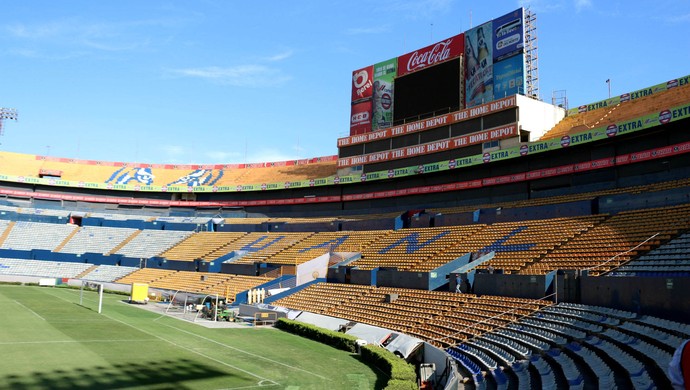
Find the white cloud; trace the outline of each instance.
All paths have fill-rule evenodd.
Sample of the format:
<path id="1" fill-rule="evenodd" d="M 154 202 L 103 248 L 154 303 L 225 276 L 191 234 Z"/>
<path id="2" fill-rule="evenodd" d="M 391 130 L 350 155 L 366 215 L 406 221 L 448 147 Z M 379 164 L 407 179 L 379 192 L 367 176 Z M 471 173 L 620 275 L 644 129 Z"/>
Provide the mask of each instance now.
<path id="1" fill-rule="evenodd" d="M 592 0 L 575 0 L 575 7 L 577 11 L 578 12 L 579 12 L 585 9 L 592 8 Z"/>
<path id="2" fill-rule="evenodd" d="M 563 8 L 563 0 L 519 0 L 518 3 L 520 7 L 529 8 L 533 12 L 537 14 L 546 13 L 557 11 Z"/>
<path id="3" fill-rule="evenodd" d="M 169 71 L 174 75 L 185 77 L 200 78 L 221 84 L 242 87 L 263 87 L 279 85 L 291 80 L 289 76 L 283 74 L 280 69 L 254 64 L 256 65 L 242 65 L 227 67 L 210 66 L 206 67 L 181 69 L 174 69 Z"/>
<path id="4" fill-rule="evenodd" d="M 294 53 L 292 50 L 287 50 L 272 56 L 265 58 L 266 61 L 273 62 L 281 61 L 291 57 Z"/>
<path id="5" fill-rule="evenodd" d="M 77 19 L 68 19 L 38 24 L 15 23 L 4 27 L 9 35 L 23 42 L 28 42 L 45 45 L 41 50 L 48 51 L 58 46 L 62 51 L 66 47 L 76 48 L 75 50 L 93 49 L 100 51 L 130 51 L 151 45 L 151 41 L 149 37 L 141 34 L 142 28 L 166 26 L 166 22 L 158 20 L 137 20 L 118 23 L 109 23 L 87 22 Z"/>
<path id="6" fill-rule="evenodd" d="M 683 23 L 690 22 L 690 14 L 682 14 L 678 15 L 675 15 L 664 18 L 665 21 L 672 23 Z"/>
<path id="7" fill-rule="evenodd" d="M 385 15 L 387 13 L 403 13 L 414 19 L 420 17 L 427 18 L 437 14 L 447 12 L 451 7 L 454 0 L 391 0 L 387 1 L 383 0 L 378 3 L 378 9 L 373 12 L 380 12 Z"/>
<path id="8" fill-rule="evenodd" d="M 390 31 L 390 27 L 387 25 L 383 25 L 379 26 L 354 28 L 347 29 L 345 33 L 348 35 L 365 35 L 385 33 Z"/>

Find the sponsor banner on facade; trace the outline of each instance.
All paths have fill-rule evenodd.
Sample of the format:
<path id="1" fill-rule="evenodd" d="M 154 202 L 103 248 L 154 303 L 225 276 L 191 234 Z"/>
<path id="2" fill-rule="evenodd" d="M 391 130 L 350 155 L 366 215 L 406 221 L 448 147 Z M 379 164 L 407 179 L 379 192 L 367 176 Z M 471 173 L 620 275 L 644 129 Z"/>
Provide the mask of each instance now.
<path id="1" fill-rule="evenodd" d="M 372 100 L 368 100 L 353 104 L 351 108 L 350 129 L 350 135 L 358 135 L 371 132 L 371 122 L 372 104 Z"/>
<path id="2" fill-rule="evenodd" d="M 523 8 L 519 9 L 493 20 L 493 56 L 494 62 L 504 59 L 523 52 L 524 48 L 524 35 Z"/>
<path id="3" fill-rule="evenodd" d="M 397 75 L 401 76 L 418 71 L 463 55 L 465 45 L 464 36 L 462 33 L 415 51 L 398 57 L 398 66 Z"/>
<path id="4" fill-rule="evenodd" d="M 493 80 L 492 31 L 493 22 L 488 22 L 470 30 L 465 33 L 465 75 L 466 91 L 465 95 L 466 101 L 465 107 L 472 107 L 493 100 Z"/>
<path id="5" fill-rule="evenodd" d="M 520 54 L 521 55 L 515 55 L 498 62 L 494 63 L 493 67 L 494 79 L 494 97 L 505 97 L 517 94 L 524 94 L 525 90 L 524 69 L 524 55 Z"/>
<path id="6" fill-rule="evenodd" d="M 690 103 L 666 109 L 634 119 L 608 125 L 555 139 L 535 142 L 479 155 L 460 157 L 453 159 L 429 164 L 398 168 L 391 170 L 367 173 L 363 180 L 380 180 L 467 167 L 497 161 L 553 150 L 557 150 L 642 130 L 679 120 L 690 118 Z M 180 193 L 229 192 L 279 190 L 289 188 L 356 183 L 362 181 L 362 175 L 337 176 L 308 180 L 279 183 L 268 183 L 240 185 L 195 186 L 177 185 L 141 185 L 102 183 L 75 181 L 47 177 L 17 176 L 0 174 L 0 181 L 32 184 L 61 187 L 69 187 L 115 191 L 168 192 Z M 690 143 L 659 148 L 648 152 L 635 153 L 617 157 L 616 164 L 622 164 L 628 161 L 632 162 L 690 151 Z M 98 203 L 106 199 L 111 203 L 136 204 L 143 204 L 139 198 L 94 197 Z M 195 202 L 199 205 L 247 205 L 265 201 L 239 201 L 237 202 Z M 574 165 L 574 171 L 590 169 L 596 169 L 607 162 L 597 161 Z M 149 200 L 154 204 L 190 206 L 193 202 L 183 201 L 161 201 Z M 36 197 L 52 195 L 26 191 L 26 197 Z M 83 200 L 91 197 L 79 195 L 72 198 Z M 471 184 L 457 184 L 459 189 Z M 63 194 L 52 194 L 66 200 Z M 336 157 L 327 156 L 328 161 Z"/>
<path id="7" fill-rule="evenodd" d="M 475 133 L 427 143 L 401 148 L 367 154 L 359 156 L 346 157 L 338 160 L 338 168 L 395 160 L 450 150 L 490 141 L 513 137 L 518 135 L 517 124 L 511 124 L 511 125 L 495 128 Z"/>
<path id="8" fill-rule="evenodd" d="M 391 127 L 393 122 L 394 92 L 394 81 L 397 70 L 397 57 L 374 65 L 373 110 L 372 130 L 376 130 Z"/>
<path id="9" fill-rule="evenodd" d="M 369 66 L 355 71 L 352 74 L 352 94 L 351 101 L 354 102 L 365 99 L 370 99 L 373 94 L 373 66 Z"/>
<path id="10" fill-rule="evenodd" d="M 429 193 L 459 190 L 531 180 L 605 168 L 617 165 L 624 165 L 672 156 L 690 153 L 690 141 L 677 144 L 602 159 L 508 175 L 439 185 L 425 186 L 377 192 L 338 196 L 330 196 L 303 198 L 234 201 L 176 201 L 114 197 L 112 196 L 77 195 L 58 193 L 46 193 L 22 190 L 0 189 L 0 194 L 20 198 L 53 199 L 102 203 L 141 205 L 199 207 L 226 207 L 272 205 L 335 202 Z M 397 169 L 388 173 L 387 177 L 403 176 L 455 168 L 454 160 L 429 164 L 412 169 L 407 168 Z M 0 180 L 8 180 L 8 176 L 0 175 Z"/>
<path id="11" fill-rule="evenodd" d="M 573 115 L 593 110 L 618 105 L 616 104 L 624 103 L 658 93 L 663 92 L 676 87 L 690 84 L 690 75 L 685 76 L 649 87 L 627 93 L 604 100 L 576 107 L 568 110 L 568 115 Z"/>
<path id="12" fill-rule="evenodd" d="M 338 147 L 342 147 L 357 144 L 408 134 L 455 123 L 486 115 L 516 106 L 516 99 L 514 95 L 509 97 L 501 99 L 475 107 L 423 120 L 365 134 L 346 137 L 338 139 Z"/>

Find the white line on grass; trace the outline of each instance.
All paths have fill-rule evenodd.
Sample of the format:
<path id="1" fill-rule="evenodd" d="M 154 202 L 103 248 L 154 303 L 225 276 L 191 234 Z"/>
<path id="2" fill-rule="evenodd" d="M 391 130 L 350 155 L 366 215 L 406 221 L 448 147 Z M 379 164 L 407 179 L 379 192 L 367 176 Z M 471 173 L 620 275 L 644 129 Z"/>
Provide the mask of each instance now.
<path id="1" fill-rule="evenodd" d="M 21 306 L 39 318 L 44 321 L 46 321 L 46 319 L 31 309 L 20 302 L 16 300 L 14 300 L 14 302 Z"/>
<path id="2" fill-rule="evenodd" d="M 266 382 L 270 383 L 270 386 L 279 386 L 280 384 L 274 381 L 251 372 L 232 365 L 202 353 L 178 344 L 153 333 L 147 331 L 105 314 L 101 314 L 105 317 L 129 327 L 175 346 L 179 348 L 198 355 L 222 365 L 241 372 L 259 379 L 262 380 L 258 383 Z M 53 294 L 52 294 L 48 294 L 67 302 L 74 303 L 64 298 Z"/>
<path id="3" fill-rule="evenodd" d="M 280 385 L 276 382 L 267 378 L 262 377 L 254 373 L 240 368 L 215 358 L 181 345 L 157 335 L 136 327 L 127 323 L 107 315 L 103 314 L 104 316 L 113 320 L 120 323 L 133 328 L 142 332 L 150 335 L 166 342 L 174 346 L 188 351 L 199 355 L 213 361 L 231 368 L 245 373 L 261 380 L 262 381 L 267 381 L 275 385 Z"/>
<path id="4" fill-rule="evenodd" d="M 223 347 L 240 352 L 244 353 L 251 356 L 268 361 L 272 363 L 284 366 L 288 368 L 304 372 L 315 376 L 324 380 L 329 380 L 328 378 L 301 368 L 292 366 L 279 361 L 273 360 L 264 356 L 259 355 L 222 343 L 212 339 L 178 328 L 174 326 L 159 322 L 159 324 L 172 328 L 179 331 L 202 339 L 209 342 L 214 343 Z"/>
<path id="5" fill-rule="evenodd" d="M 136 343 L 140 342 L 151 341 L 159 342 L 161 340 L 155 339 L 136 339 L 118 340 L 114 339 L 112 340 L 54 340 L 32 341 L 0 342 L 0 345 L 14 345 L 37 344 L 63 344 L 76 343 L 80 344 L 85 343 L 125 343 L 132 342 Z"/>

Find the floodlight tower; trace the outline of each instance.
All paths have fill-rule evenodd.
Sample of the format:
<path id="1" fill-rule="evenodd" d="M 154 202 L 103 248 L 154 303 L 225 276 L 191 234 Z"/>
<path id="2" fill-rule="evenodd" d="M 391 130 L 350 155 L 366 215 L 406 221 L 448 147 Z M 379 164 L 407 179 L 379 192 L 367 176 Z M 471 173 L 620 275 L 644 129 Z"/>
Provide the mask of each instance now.
<path id="1" fill-rule="evenodd" d="M 12 108 L 8 108 L 0 107 L 0 136 L 4 135 L 3 130 L 3 124 L 5 119 L 15 120 L 16 121 L 18 117 L 18 114 L 16 109 Z"/>

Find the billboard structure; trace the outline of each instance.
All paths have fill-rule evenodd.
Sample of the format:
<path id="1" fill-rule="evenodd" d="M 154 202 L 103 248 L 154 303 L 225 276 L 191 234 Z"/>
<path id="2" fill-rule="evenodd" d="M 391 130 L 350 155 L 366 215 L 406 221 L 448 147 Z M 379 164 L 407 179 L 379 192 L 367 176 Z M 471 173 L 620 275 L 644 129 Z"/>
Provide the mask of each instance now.
<path id="1" fill-rule="evenodd" d="M 354 71 L 352 89 L 350 135 L 364 134 L 451 111 L 455 111 L 476 106 L 518 93 L 525 94 L 525 15 L 523 7 L 462 33 L 392 59 Z M 458 65 L 437 67 L 452 62 Z"/>
<path id="2" fill-rule="evenodd" d="M 466 91 L 466 107 L 472 107 L 493 100 L 493 80 L 492 31 L 493 22 L 488 22 L 470 30 L 465 35 L 465 43 L 466 65 L 465 79 Z"/>
<path id="3" fill-rule="evenodd" d="M 524 42 L 525 38 L 524 30 L 525 32 L 524 14 L 523 9 L 521 8 L 498 18 L 494 19 L 493 24 L 493 47 L 494 99 L 502 98 L 514 94 L 525 94 L 525 67 L 524 54 L 525 46 Z"/>
<path id="4" fill-rule="evenodd" d="M 373 108 L 373 116 L 372 129 L 375 130 L 387 128 L 393 126 L 394 94 L 394 82 L 397 71 L 397 58 L 394 58 L 374 65 Z"/>
<path id="5" fill-rule="evenodd" d="M 370 66 L 354 71 L 352 75 L 352 82 L 350 128 L 350 135 L 366 133 L 371 131 L 372 102 L 373 90 L 373 66 Z"/>

